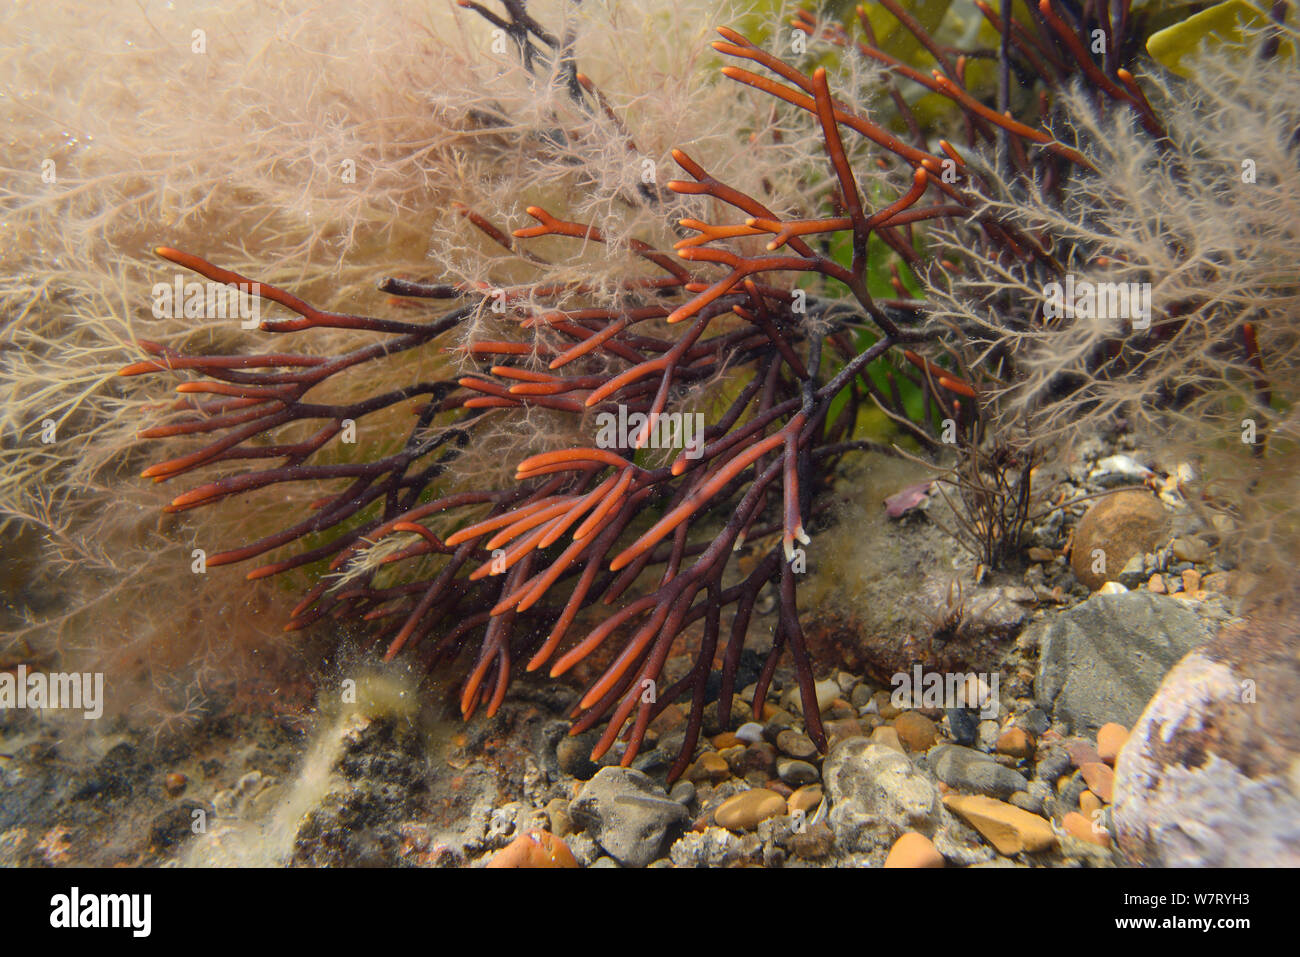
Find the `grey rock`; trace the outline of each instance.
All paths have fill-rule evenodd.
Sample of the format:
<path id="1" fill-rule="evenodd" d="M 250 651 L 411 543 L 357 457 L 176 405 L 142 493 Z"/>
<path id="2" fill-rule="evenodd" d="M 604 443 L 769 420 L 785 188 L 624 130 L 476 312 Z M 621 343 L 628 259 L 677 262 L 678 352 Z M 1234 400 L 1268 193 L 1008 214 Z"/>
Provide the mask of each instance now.
<path id="1" fill-rule="evenodd" d="M 870 850 L 888 846 L 905 831 L 914 830 L 932 838 L 948 819 L 936 786 L 902 753 L 864 738 L 852 738 L 842 742 L 832 750 L 823 767 L 823 775 L 830 808 L 828 818 L 838 846 L 849 852 Z"/>
<path id="2" fill-rule="evenodd" d="M 1040 659 L 1035 682 L 1035 697 L 1040 707 L 1052 711 L 1071 733 L 1094 732 L 1109 720 L 1130 726 L 1135 722 L 1167 671 L 1185 654 L 1209 641 L 1209 628 L 1183 601 L 1142 591 L 1111 595 L 1097 595 L 1055 618 L 1032 626 L 1042 630 Z"/>
<path id="3" fill-rule="evenodd" d="M 669 793 L 669 798 L 684 806 L 688 806 L 695 800 L 696 794 L 696 789 L 694 783 L 688 780 L 683 779 L 676 782 L 672 787 Z"/>
<path id="4" fill-rule="evenodd" d="M 633 768 L 644 773 L 652 775 L 661 772 L 666 772 L 676 755 L 676 752 L 668 752 L 657 748 L 637 756 L 632 765 Z"/>
<path id="5" fill-rule="evenodd" d="M 1224 626 L 1209 647 L 1190 654 L 1173 668 L 1135 725 L 1116 763 L 1114 826 L 1122 850 L 1133 861 L 1155 867 L 1300 867 L 1300 657 L 1295 653 L 1300 635 L 1300 615 L 1292 611 L 1275 616 L 1266 610 L 1259 617 Z"/>
<path id="6" fill-rule="evenodd" d="M 783 758 L 777 760 L 776 766 L 779 779 L 791 787 L 796 788 L 819 781 L 819 775 L 816 767 L 808 762 L 800 760 Z"/>
<path id="7" fill-rule="evenodd" d="M 1015 723 L 1020 727 L 1036 737 L 1041 735 L 1050 728 L 1050 719 L 1044 711 L 1038 708 L 1034 708 L 1017 717 Z"/>
<path id="8" fill-rule="evenodd" d="M 1134 555 L 1124 566 L 1117 578 L 1118 582 L 1131 589 L 1136 588 L 1145 582 L 1150 574 L 1146 569 L 1143 555 Z M 1151 566 L 1154 568 L 1154 559 Z"/>
<path id="9" fill-rule="evenodd" d="M 762 846 L 756 835 L 738 836 L 723 828 L 710 827 L 702 832 L 690 832 L 674 842 L 669 851 L 669 859 L 675 867 L 723 867 L 735 865 L 759 852 Z"/>
<path id="10" fill-rule="evenodd" d="M 584 827 L 605 852 L 624 866 L 643 867 L 655 860 L 668 828 L 689 816 L 684 808 L 672 799 L 644 773 L 630 769 L 606 767 L 585 783 L 569 807 L 569 813 L 574 822 Z"/>
<path id="11" fill-rule="evenodd" d="M 1048 783 L 1052 784 L 1071 769 L 1072 763 L 1069 754 L 1063 747 L 1053 744 L 1041 750 L 1037 754 L 1036 777 Z"/>
<path id="12" fill-rule="evenodd" d="M 868 683 L 863 682 L 855 686 L 852 690 L 850 697 L 850 703 L 856 709 L 860 709 L 866 706 L 871 699 L 875 689 Z"/>
<path id="13" fill-rule="evenodd" d="M 778 749 L 787 756 L 799 759 L 807 759 L 817 754 L 817 748 L 810 738 L 799 732 L 790 729 L 782 731 L 778 734 L 774 743 Z"/>
<path id="14" fill-rule="evenodd" d="M 956 745 L 941 745 L 931 751 L 928 758 L 936 776 L 951 788 L 964 793 L 981 794 L 1004 800 L 1014 792 L 1026 790 L 1029 782 L 1017 772 L 998 763 L 988 754 Z"/>
<path id="15" fill-rule="evenodd" d="M 950 735 L 959 745 L 970 745 L 975 743 L 978 727 L 978 721 L 976 713 L 965 709 L 953 708 L 946 711 Z"/>
<path id="16" fill-rule="evenodd" d="M 1044 806 L 1044 798 L 1042 794 L 1030 790 L 1013 792 L 1008 799 L 1009 803 L 1017 807 L 1035 814 L 1041 814 Z"/>
<path id="17" fill-rule="evenodd" d="M 1209 559 L 1211 552 L 1210 547 L 1200 538 L 1193 536 L 1175 538 L 1171 544 L 1172 552 L 1179 560 L 1194 563 L 1203 563 Z"/>

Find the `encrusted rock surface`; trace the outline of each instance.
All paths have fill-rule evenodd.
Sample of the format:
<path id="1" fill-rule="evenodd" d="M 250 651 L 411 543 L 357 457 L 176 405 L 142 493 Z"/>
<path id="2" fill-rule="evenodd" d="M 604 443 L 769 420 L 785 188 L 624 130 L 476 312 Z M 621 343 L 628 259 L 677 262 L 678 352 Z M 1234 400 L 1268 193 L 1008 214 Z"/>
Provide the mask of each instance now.
<path id="1" fill-rule="evenodd" d="M 1205 650 L 1189 654 L 1171 671 L 1138 721 L 1117 760 L 1115 824 L 1121 847 L 1131 859 L 1156 866 L 1300 867 L 1300 615 L 1279 612 L 1248 623 L 1225 626 Z"/>

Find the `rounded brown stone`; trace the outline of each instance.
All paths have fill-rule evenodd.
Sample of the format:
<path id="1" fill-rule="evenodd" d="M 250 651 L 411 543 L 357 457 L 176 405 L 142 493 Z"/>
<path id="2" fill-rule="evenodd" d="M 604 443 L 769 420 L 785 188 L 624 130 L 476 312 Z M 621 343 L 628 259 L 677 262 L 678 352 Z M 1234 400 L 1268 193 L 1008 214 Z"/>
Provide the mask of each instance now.
<path id="1" fill-rule="evenodd" d="M 743 777 L 755 771 L 767 778 L 775 772 L 776 749 L 766 742 L 759 742 L 748 746 L 729 749 L 724 756 L 729 766 L 737 776 Z"/>
<path id="2" fill-rule="evenodd" d="M 785 813 L 787 806 L 786 800 L 780 793 L 766 788 L 759 788 L 737 794 L 723 802 L 714 812 L 714 820 L 717 825 L 732 830 L 751 830 L 765 819 Z"/>
<path id="3" fill-rule="evenodd" d="M 937 729 L 933 721 L 914 711 L 906 711 L 899 714 L 893 721 L 893 727 L 899 739 L 908 750 L 914 752 L 925 752 L 937 741 Z"/>
<path id="4" fill-rule="evenodd" d="M 787 811 L 792 814 L 799 810 L 808 815 L 816 809 L 823 799 L 823 791 L 820 784 L 812 784 L 798 788 L 787 800 Z"/>
<path id="5" fill-rule="evenodd" d="M 884 719 L 888 720 L 897 717 L 900 711 L 893 703 L 891 693 L 887 691 L 882 690 L 877 692 L 873 695 L 872 700 L 876 706 L 876 712 Z"/>
<path id="6" fill-rule="evenodd" d="M 777 736 L 775 743 L 778 750 L 788 756 L 799 759 L 807 759 L 817 755 L 817 746 L 805 735 L 791 729 L 781 731 Z"/>
<path id="7" fill-rule="evenodd" d="M 895 729 L 891 726 L 883 725 L 874 729 L 870 737 L 872 742 L 884 745 L 897 751 L 905 753 L 905 750 Z"/>
<path id="8" fill-rule="evenodd" d="M 709 781 L 715 782 L 725 780 L 731 776 L 731 769 L 725 759 L 717 752 L 710 751 L 702 753 L 686 773 L 687 779 L 694 782 Z"/>
<path id="9" fill-rule="evenodd" d="M 1080 771 L 1089 788 L 1093 792 L 1106 803 L 1113 803 L 1114 772 L 1108 765 L 1098 762 L 1083 764 Z"/>
<path id="10" fill-rule="evenodd" d="M 1134 489 L 1117 492 L 1098 499 L 1083 516 L 1075 530 L 1071 554 L 1071 566 L 1077 578 L 1095 592 L 1107 581 L 1115 580 L 1131 558 L 1156 551 L 1168 536 L 1170 524 L 1169 515 L 1158 499 L 1147 491 Z M 1099 568 L 1097 551 L 1104 555 L 1104 572 L 1093 568 Z"/>
<path id="11" fill-rule="evenodd" d="M 865 731 L 861 720 L 856 717 L 826 721 L 823 725 L 828 738 L 841 740 L 865 735 Z"/>
<path id="12" fill-rule="evenodd" d="M 889 853 L 884 864 L 885 868 L 942 868 L 946 862 L 930 840 L 923 835 L 915 832 L 908 832 L 901 835 L 894 844 Z"/>
<path id="13" fill-rule="evenodd" d="M 713 737 L 710 741 L 719 752 L 731 747 L 740 746 L 745 743 L 732 732 L 724 732 Z"/>
<path id="14" fill-rule="evenodd" d="M 1089 818 L 1078 812 L 1069 812 L 1063 817 L 1062 824 L 1067 833 L 1080 840 L 1108 848 L 1111 842 L 1109 833 L 1101 828 L 1094 829 Z"/>
<path id="15" fill-rule="evenodd" d="M 1022 728 L 1013 726 L 1004 731 L 998 738 L 996 744 L 996 751 L 1000 754 L 1018 758 L 1027 758 L 1032 754 L 1034 749 L 1033 740 L 1029 733 Z"/>
<path id="16" fill-rule="evenodd" d="M 1098 755 L 1102 761 L 1113 766 L 1129 735 L 1128 729 L 1118 723 L 1106 723 L 1099 729 L 1097 739 L 1097 749 Z"/>
<path id="17" fill-rule="evenodd" d="M 486 866 L 490 868 L 575 868 L 579 865 L 564 841 L 544 830 L 530 830 L 521 834 L 492 858 Z"/>
<path id="18" fill-rule="evenodd" d="M 1102 802 L 1098 796 L 1089 789 L 1085 789 L 1079 796 L 1079 810 L 1087 818 L 1091 820 L 1094 813 L 1102 809 Z"/>

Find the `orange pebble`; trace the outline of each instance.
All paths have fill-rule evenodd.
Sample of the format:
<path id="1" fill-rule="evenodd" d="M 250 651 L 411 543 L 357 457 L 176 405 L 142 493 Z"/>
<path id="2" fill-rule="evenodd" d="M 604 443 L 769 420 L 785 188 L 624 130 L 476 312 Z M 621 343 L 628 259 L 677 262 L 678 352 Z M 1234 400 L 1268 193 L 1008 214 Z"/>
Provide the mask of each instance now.
<path id="1" fill-rule="evenodd" d="M 494 856 L 486 866 L 491 868 L 578 868 L 576 860 L 563 840 L 544 830 L 530 830 L 521 834 Z"/>

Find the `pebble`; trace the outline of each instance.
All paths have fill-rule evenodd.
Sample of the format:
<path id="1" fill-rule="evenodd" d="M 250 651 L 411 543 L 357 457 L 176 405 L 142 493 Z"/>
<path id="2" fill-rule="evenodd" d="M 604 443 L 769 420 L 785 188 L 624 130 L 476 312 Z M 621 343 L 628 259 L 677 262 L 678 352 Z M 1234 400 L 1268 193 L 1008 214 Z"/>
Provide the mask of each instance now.
<path id="1" fill-rule="evenodd" d="M 761 723 L 751 721 L 741 725 L 734 733 L 736 738 L 741 741 L 748 743 L 757 743 L 763 739 L 763 733 L 764 727 Z"/>
<path id="2" fill-rule="evenodd" d="M 1230 591 L 1232 580 L 1232 573 L 1227 571 L 1216 571 L 1204 576 L 1201 583 L 1203 589 L 1208 592 L 1226 594 Z"/>
<path id="3" fill-rule="evenodd" d="M 1050 726 L 1050 719 L 1042 709 L 1032 708 L 1016 718 L 1016 725 L 1023 728 L 1031 735 L 1038 736 L 1049 730 Z"/>
<path id="4" fill-rule="evenodd" d="M 805 761 L 789 758 L 782 758 L 777 761 L 776 766 L 778 776 L 782 782 L 793 788 L 796 788 L 813 783 L 819 780 L 819 772 L 815 766 Z"/>
<path id="5" fill-rule="evenodd" d="M 1139 587 L 1150 573 L 1147 568 L 1143 555 L 1134 555 L 1125 565 L 1115 580 L 1129 589 Z"/>
<path id="6" fill-rule="evenodd" d="M 745 743 L 735 734 L 731 732 L 724 732 L 713 737 L 711 742 L 715 748 L 719 751 Z"/>
<path id="7" fill-rule="evenodd" d="M 874 729 L 869 739 L 874 743 L 883 745 L 904 754 L 905 751 L 895 728 L 891 726 L 883 725 Z"/>
<path id="8" fill-rule="evenodd" d="M 1128 729 L 1117 723 L 1107 723 L 1100 728 L 1098 732 L 1097 754 L 1102 762 L 1113 766 L 1129 735 Z"/>
<path id="9" fill-rule="evenodd" d="M 1072 568 L 1078 580 L 1096 591 L 1107 579 L 1116 576 L 1134 555 L 1142 556 L 1156 547 L 1166 538 L 1168 524 L 1168 514 L 1157 498 L 1146 491 L 1135 489 L 1116 493 L 1096 500 L 1075 528 L 1071 557 Z M 1102 571 L 1097 562 L 1097 550 L 1104 554 L 1106 571 Z"/>
<path id="10" fill-rule="evenodd" d="M 948 795 L 943 798 L 944 805 L 983 835 L 1003 855 L 1010 856 L 1024 851 L 1032 853 L 1046 850 L 1056 845 L 1057 839 L 1048 821 L 1037 815 L 989 797 L 964 795 Z"/>
<path id="11" fill-rule="evenodd" d="M 1094 829 L 1090 818 L 1086 817 L 1078 812 L 1069 812 L 1062 820 L 1063 827 L 1070 835 L 1080 840 L 1108 848 L 1110 847 L 1111 842 L 1109 833 L 1103 829 Z"/>
<path id="12" fill-rule="evenodd" d="M 1115 454 L 1099 460 L 1088 474 L 1088 479 L 1105 488 L 1110 488 L 1125 484 L 1134 484 L 1142 482 L 1153 475 L 1152 471 L 1127 455 Z"/>
<path id="13" fill-rule="evenodd" d="M 1042 814 L 1045 808 L 1047 800 L 1051 795 L 1051 790 L 1044 782 L 1036 780 L 1029 783 L 1027 790 L 1015 792 L 1009 797 L 1008 801 L 1017 807 L 1035 814 Z"/>
<path id="14" fill-rule="evenodd" d="M 719 782 L 731 777 L 732 771 L 726 759 L 716 751 L 706 751 L 698 757 L 685 774 L 687 780 L 694 782 Z"/>
<path id="15" fill-rule="evenodd" d="M 840 688 L 834 679 L 828 679 L 814 683 L 814 690 L 819 712 L 824 711 L 840 696 Z M 800 689 L 796 685 L 784 696 L 783 705 L 788 709 L 803 715 L 803 703 Z"/>
<path id="16" fill-rule="evenodd" d="M 578 863 L 563 840 L 544 830 L 530 830 L 521 834 L 492 858 L 485 867 L 491 868 L 578 868 Z"/>
<path id="17" fill-rule="evenodd" d="M 761 821 L 785 813 L 787 806 L 785 798 L 774 790 L 759 788 L 737 794 L 723 802 L 714 812 L 714 820 L 717 825 L 732 830 L 753 830 Z"/>
<path id="18" fill-rule="evenodd" d="M 1174 556 L 1181 561 L 1196 563 L 1205 563 L 1210 557 L 1210 547 L 1201 539 L 1195 536 L 1178 537 L 1172 541 L 1171 546 Z"/>
<path id="19" fill-rule="evenodd" d="M 974 744 L 978 730 L 978 723 L 973 713 L 965 709 L 954 708 L 947 710 L 946 715 L 950 735 L 957 744 L 967 746 Z"/>
<path id="20" fill-rule="evenodd" d="M 1028 557 L 1031 562 L 1049 563 L 1053 561 L 1057 555 L 1050 549 L 1035 546 L 1029 548 L 1027 553 Z"/>
<path id="21" fill-rule="evenodd" d="M 775 742 L 777 749 L 784 754 L 797 759 L 807 759 L 817 754 L 817 748 L 810 738 L 799 732 L 788 729 L 782 731 L 778 734 Z"/>
<path id="22" fill-rule="evenodd" d="M 841 697 L 833 700 L 827 708 L 823 711 L 824 720 L 841 720 L 857 718 L 857 711 L 848 701 Z"/>
<path id="23" fill-rule="evenodd" d="M 1094 762 L 1082 765 L 1080 770 L 1089 789 L 1108 804 L 1113 803 L 1114 771 L 1107 765 L 1100 762 Z"/>
<path id="24" fill-rule="evenodd" d="M 978 746 L 982 750 L 989 752 L 993 751 L 1001 731 L 998 721 L 987 719 L 979 722 L 977 733 Z"/>
<path id="25" fill-rule="evenodd" d="M 996 749 L 998 753 L 1018 758 L 1028 758 L 1033 752 L 1033 741 L 1031 737 L 1023 728 L 1012 726 L 1003 732 L 998 738 L 996 744 Z"/>
<path id="26" fill-rule="evenodd" d="M 787 800 L 794 794 L 794 789 L 787 785 L 778 778 L 771 778 L 763 781 L 753 780 L 760 776 L 751 774 L 749 782 L 753 788 L 765 788 L 781 795 L 783 799 Z"/>
<path id="27" fill-rule="evenodd" d="M 934 745 L 938 737 L 936 725 L 933 721 L 915 711 L 904 711 L 894 720 L 893 727 L 898 739 L 909 751 L 923 753 Z"/>
<path id="28" fill-rule="evenodd" d="M 859 711 L 869 703 L 874 692 L 871 686 L 865 683 L 862 683 L 855 686 L 850 693 L 850 702 L 853 707 Z"/>
<path id="29" fill-rule="evenodd" d="M 827 721 L 823 726 L 829 740 L 842 740 L 854 737 L 863 736 L 866 732 L 860 719 L 854 717 Z"/>
<path id="30" fill-rule="evenodd" d="M 931 768 L 937 778 L 957 791 L 989 795 L 1004 799 L 1014 792 L 1028 789 L 1028 781 L 1020 774 L 995 762 L 988 754 L 954 745 L 942 745 L 929 755 Z"/>
<path id="31" fill-rule="evenodd" d="M 791 814 L 800 811 L 809 816 L 821 803 L 823 799 L 823 790 L 820 784 L 810 784 L 799 788 L 787 799 L 787 811 Z"/>
<path id="32" fill-rule="evenodd" d="M 1102 760 L 1096 748 L 1088 741 L 1078 738 L 1069 738 L 1064 743 L 1065 748 L 1069 755 L 1071 764 L 1076 768 L 1081 768 L 1084 764 L 1100 762 Z"/>
<path id="33" fill-rule="evenodd" d="M 835 841 L 834 835 L 829 827 L 822 821 L 815 825 L 805 828 L 803 832 L 793 834 L 789 841 L 790 850 L 796 855 L 804 859 L 815 860 L 826 857 L 834 847 Z"/>
<path id="34" fill-rule="evenodd" d="M 774 773 L 777 756 L 777 751 L 774 746 L 766 742 L 760 742 L 741 749 L 735 750 L 727 759 L 735 774 L 742 777 L 751 772 L 757 772 L 769 777 Z"/>
<path id="35" fill-rule="evenodd" d="M 892 846 L 884 864 L 885 868 L 942 868 L 945 864 L 944 859 L 927 836 L 914 832 L 908 832 L 901 835 Z"/>
<path id="36" fill-rule="evenodd" d="M 892 702 L 892 695 L 887 691 L 882 690 L 875 693 L 872 698 L 869 707 L 874 706 L 875 713 L 879 714 L 882 718 L 889 720 L 897 717 L 901 712 Z"/>
<path id="37" fill-rule="evenodd" d="M 1094 813 L 1101 810 L 1103 805 L 1099 797 L 1090 790 L 1084 790 L 1079 797 L 1079 810 L 1088 820 L 1092 820 Z"/>
<path id="38" fill-rule="evenodd" d="M 168 795 L 173 797 L 177 796 L 183 792 L 187 786 L 188 780 L 187 776 L 180 772 L 171 772 L 166 775 L 164 779 L 163 785 Z"/>
<path id="39" fill-rule="evenodd" d="M 695 786 L 691 781 L 683 779 L 678 781 L 674 784 L 669 792 L 669 799 L 685 806 L 689 805 L 694 801 L 696 794 L 696 790 Z"/>
<path id="40" fill-rule="evenodd" d="M 1053 804 L 1053 816 L 1059 816 L 1079 807 L 1079 803 L 1082 795 L 1087 789 L 1087 785 L 1081 773 L 1077 771 L 1071 775 L 1064 777 L 1058 782 L 1059 790 L 1059 797 Z"/>
<path id="41" fill-rule="evenodd" d="M 568 812 L 569 802 L 562 798 L 556 798 L 547 803 L 545 809 L 550 831 L 559 838 L 567 837 L 573 830 L 573 824 Z"/>
<path id="42" fill-rule="evenodd" d="M 1156 594 L 1166 594 L 1166 589 L 1163 578 L 1158 572 L 1150 576 L 1147 585 L 1148 590 Z"/>
<path id="43" fill-rule="evenodd" d="M 762 736 L 769 741 L 774 741 L 781 730 L 794 727 L 796 723 L 795 717 L 783 709 L 776 709 L 769 713 L 766 705 L 764 709 L 765 723 Z"/>

